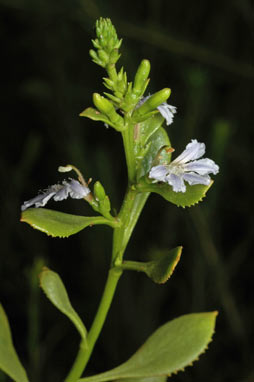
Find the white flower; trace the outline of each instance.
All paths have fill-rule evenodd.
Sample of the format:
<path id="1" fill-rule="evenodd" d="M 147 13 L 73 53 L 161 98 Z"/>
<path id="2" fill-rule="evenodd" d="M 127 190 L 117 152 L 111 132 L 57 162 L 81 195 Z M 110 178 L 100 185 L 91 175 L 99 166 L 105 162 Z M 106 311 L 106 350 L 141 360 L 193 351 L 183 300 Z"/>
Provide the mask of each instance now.
<path id="1" fill-rule="evenodd" d="M 52 197 L 55 201 L 60 201 L 65 199 L 69 196 L 75 199 L 81 199 L 88 195 L 91 192 L 89 188 L 83 185 L 79 181 L 72 179 L 68 181 L 63 180 L 62 184 L 56 184 L 51 186 L 42 193 L 38 195 L 30 200 L 23 202 L 25 203 L 21 206 L 21 210 L 23 211 L 32 206 L 36 207 L 44 207 Z"/>
<path id="2" fill-rule="evenodd" d="M 149 173 L 149 178 L 154 179 L 156 183 L 158 181 L 165 182 L 172 186 L 174 192 L 186 192 L 186 187 L 184 180 L 191 185 L 202 184 L 207 186 L 210 182 L 210 173 L 217 174 L 219 170 L 219 166 L 212 160 L 207 158 L 199 159 L 205 154 L 205 143 L 200 143 L 194 139 L 188 144 L 183 152 L 177 158 L 167 165 L 160 165 L 152 167 Z"/>

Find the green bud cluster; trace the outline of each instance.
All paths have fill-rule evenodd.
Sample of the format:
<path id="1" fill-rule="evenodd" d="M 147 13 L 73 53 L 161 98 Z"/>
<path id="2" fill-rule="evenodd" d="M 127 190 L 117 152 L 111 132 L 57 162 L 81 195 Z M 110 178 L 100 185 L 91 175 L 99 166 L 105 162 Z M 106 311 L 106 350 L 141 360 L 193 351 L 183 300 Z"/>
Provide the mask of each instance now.
<path id="1" fill-rule="evenodd" d="M 161 90 L 146 99 L 143 98 L 148 85 L 151 66 L 149 60 L 143 59 L 140 63 L 136 73 L 132 82 L 128 82 L 127 75 L 122 66 L 118 72 L 115 65 L 120 56 L 118 49 L 120 48 L 122 40 L 119 40 L 114 27 L 109 19 L 100 18 L 96 23 L 96 39 L 92 41 L 95 50 L 91 50 L 90 53 L 94 62 L 105 68 L 108 76 L 103 78 L 104 85 L 108 90 L 103 96 L 97 93 L 93 94 L 93 101 L 95 108 L 88 108 L 79 115 L 98 121 L 102 121 L 106 126 L 110 126 L 122 133 L 124 142 L 129 178 L 132 183 L 149 171 L 149 167 L 161 146 L 161 141 L 168 147 L 169 141 L 166 132 L 160 130 L 158 137 L 158 145 L 152 142 L 156 140 L 149 139 L 160 127 L 163 122 L 163 118 L 159 113 L 157 107 L 166 102 L 170 95 L 171 91 L 168 87 Z M 168 156 L 166 150 L 163 156 Z"/>
<path id="2" fill-rule="evenodd" d="M 101 18 L 96 21 L 96 32 L 97 38 L 94 40 L 92 40 L 93 46 L 97 49 L 97 53 L 95 50 L 91 49 L 89 53 L 95 63 L 105 68 L 108 65 L 116 63 L 120 57 L 118 50 L 121 46 L 122 40 L 119 40 L 115 29 L 110 19 L 105 19 Z"/>
<path id="3" fill-rule="evenodd" d="M 133 110 L 143 95 L 149 82 L 148 78 L 150 71 L 150 62 L 145 59 L 141 61 L 133 82 L 128 82 L 126 73 L 122 67 L 118 73 L 116 70 L 115 65 L 120 56 L 119 49 L 123 40 L 119 40 L 114 27 L 112 24 L 110 19 L 106 19 L 100 18 L 96 23 L 96 39 L 92 41 L 94 48 L 90 50 L 90 55 L 95 63 L 105 68 L 109 77 L 104 77 L 104 86 L 112 92 L 112 94 L 105 92 L 105 94 L 112 102 L 115 107 L 126 112 Z"/>

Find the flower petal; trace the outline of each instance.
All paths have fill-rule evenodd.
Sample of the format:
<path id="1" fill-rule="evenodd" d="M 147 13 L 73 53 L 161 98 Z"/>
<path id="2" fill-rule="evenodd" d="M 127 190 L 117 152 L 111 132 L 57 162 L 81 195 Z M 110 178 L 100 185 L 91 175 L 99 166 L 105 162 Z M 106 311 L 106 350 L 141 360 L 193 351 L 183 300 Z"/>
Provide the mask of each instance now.
<path id="1" fill-rule="evenodd" d="M 158 110 L 163 117 L 166 121 L 166 125 L 168 125 L 172 124 L 174 115 L 175 112 L 176 114 L 176 107 L 175 107 L 164 102 L 165 103 L 163 103 L 157 107 Z"/>
<path id="2" fill-rule="evenodd" d="M 203 156 L 205 152 L 205 145 L 204 143 L 200 143 L 195 139 L 188 144 L 183 152 L 172 162 L 170 162 L 174 164 L 179 163 L 186 163 L 189 161 L 197 159 Z"/>
<path id="3" fill-rule="evenodd" d="M 219 166 L 212 160 L 208 158 L 205 158 L 201 159 L 187 163 L 184 165 L 184 169 L 188 171 L 194 171 L 199 174 L 201 175 L 205 175 L 210 173 L 217 174 L 219 171 Z"/>
<path id="4" fill-rule="evenodd" d="M 83 198 L 91 192 L 89 188 L 84 186 L 77 181 L 78 180 L 71 179 L 70 183 L 68 184 L 70 188 L 70 196 L 75 199 L 79 199 Z"/>
<path id="5" fill-rule="evenodd" d="M 24 202 L 25 203 L 21 206 L 21 210 L 23 211 L 32 206 L 35 205 L 36 208 L 45 206 L 50 199 L 51 199 L 55 194 L 54 190 L 53 192 L 49 190 L 45 192 L 44 192 L 29 200 Z"/>
<path id="6" fill-rule="evenodd" d="M 155 179 L 155 180 L 159 181 L 166 182 L 166 175 L 168 174 L 168 170 L 166 166 L 162 165 L 160 165 L 152 167 L 149 173 L 149 178 Z"/>
<path id="7" fill-rule="evenodd" d="M 66 199 L 67 199 L 67 198 L 69 194 L 70 190 L 69 184 L 67 182 L 63 182 L 64 186 L 61 186 L 61 187 L 56 193 L 53 199 L 56 201 L 60 201 Z M 65 184 L 66 183 L 68 184 Z"/>
<path id="8" fill-rule="evenodd" d="M 186 181 L 191 185 L 201 184 L 205 185 L 209 185 L 209 184 L 211 180 L 209 176 L 210 175 L 200 175 L 193 172 L 189 172 L 191 173 L 184 173 L 183 178 Z"/>
<path id="9" fill-rule="evenodd" d="M 169 185 L 171 185 L 173 189 L 173 191 L 178 192 L 183 192 L 183 194 L 186 190 L 186 187 L 183 180 L 183 176 L 181 175 L 179 176 L 171 173 L 167 175 L 166 179 Z"/>

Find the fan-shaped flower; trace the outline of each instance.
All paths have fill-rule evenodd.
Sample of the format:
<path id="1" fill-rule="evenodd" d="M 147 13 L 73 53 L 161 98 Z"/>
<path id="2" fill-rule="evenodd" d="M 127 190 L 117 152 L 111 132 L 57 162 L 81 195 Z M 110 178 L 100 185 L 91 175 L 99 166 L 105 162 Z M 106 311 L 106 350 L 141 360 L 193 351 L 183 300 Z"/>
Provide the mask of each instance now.
<path id="1" fill-rule="evenodd" d="M 209 173 L 217 174 L 219 170 L 219 166 L 212 160 L 207 158 L 199 159 L 205 154 L 205 143 L 200 143 L 194 139 L 188 144 L 183 152 L 174 160 L 169 164 L 153 166 L 149 173 L 149 178 L 154 179 L 155 182 L 165 182 L 172 186 L 174 192 L 185 192 L 186 188 L 185 181 L 191 185 L 201 184 L 208 185 L 211 180 Z"/>
<path id="2" fill-rule="evenodd" d="M 78 181 L 74 179 L 70 179 L 69 181 L 63 181 L 62 184 L 56 184 L 49 187 L 46 190 L 35 197 L 27 201 L 21 206 L 21 210 L 23 211 L 32 206 L 36 207 L 44 207 L 52 197 L 55 201 L 60 201 L 65 199 L 69 196 L 74 199 L 81 199 L 87 196 L 91 192 L 89 188 L 83 185 Z"/>

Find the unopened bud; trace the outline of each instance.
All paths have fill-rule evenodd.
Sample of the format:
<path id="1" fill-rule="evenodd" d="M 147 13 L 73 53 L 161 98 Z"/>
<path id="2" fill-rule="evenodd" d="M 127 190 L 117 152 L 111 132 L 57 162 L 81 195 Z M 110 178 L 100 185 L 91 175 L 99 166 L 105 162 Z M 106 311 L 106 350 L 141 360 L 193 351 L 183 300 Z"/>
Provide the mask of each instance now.
<path id="1" fill-rule="evenodd" d="M 109 112 L 110 114 L 114 108 L 114 107 L 110 101 L 104 97 L 99 95 L 98 93 L 94 93 L 93 96 L 93 100 L 94 104 L 100 112 L 101 112 L 108 116 Z"/>
<path id="2" fill-rule="evenodd" d="M 95 105 L 99 111 L 107 116 L 110 120 L 110 121 L 114 123 L 117 130 L 121 130 L 121 129 L 124 124 L 123 118 L 117 113 L 113 105 L 109 100 L 104 97 L 100 96 L 98 93 L 94 93 L 93 96 L 93 101 Z"/>
<path id="3" fill-rule="evenodd" d="M 157 92 L 147 99 L 134 113 L 134 117 L 139 117 L 149 113 L 150 112 L 154 111 L 156 108 L 168 99 L 171 93 L 171 91 L 168 87 Z"/>
<path id="4" fill-rule="evenodd" d="M 145 60 L 142 60 L 139 66 L 135 76 L 133 88 L 133 93 L 138 96 L 143 95 L 144 91 L 146 87 L 147 80 L 150 72 L 150 63 L 148 60 L 144 59 Z"/>
<path id="5" fill-rule="evenodd" d="M 99 181 L 95 181 L 97 182 L 94 185 L 94 195 L 96 199 L 96 200 L 101 201 L 105 199 L 106 194 L 104 188 L 100 182 Z"/>

